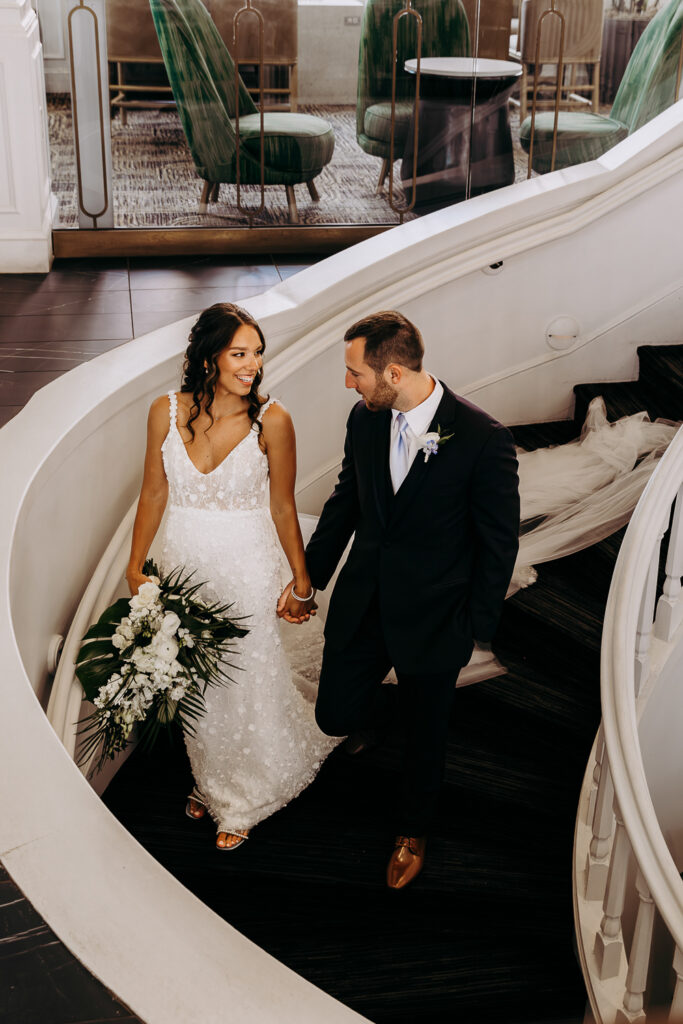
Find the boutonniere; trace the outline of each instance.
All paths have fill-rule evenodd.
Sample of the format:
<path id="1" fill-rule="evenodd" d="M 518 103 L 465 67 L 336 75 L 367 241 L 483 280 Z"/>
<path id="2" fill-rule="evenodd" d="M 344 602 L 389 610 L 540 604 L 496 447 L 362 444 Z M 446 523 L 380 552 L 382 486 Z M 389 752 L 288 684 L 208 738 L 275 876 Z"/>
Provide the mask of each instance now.
<path id="1" fill-rule="evenodd" d="M 418 437 L 420 445 L 420 449 L 424 454 L 424 461 L 427 462 L 432 454 L 438 454 L 439 448 L 454 436 L 452 433 L 447 435 L 442 435 L 440 424 L 435 432 L 429 432 Z"/>

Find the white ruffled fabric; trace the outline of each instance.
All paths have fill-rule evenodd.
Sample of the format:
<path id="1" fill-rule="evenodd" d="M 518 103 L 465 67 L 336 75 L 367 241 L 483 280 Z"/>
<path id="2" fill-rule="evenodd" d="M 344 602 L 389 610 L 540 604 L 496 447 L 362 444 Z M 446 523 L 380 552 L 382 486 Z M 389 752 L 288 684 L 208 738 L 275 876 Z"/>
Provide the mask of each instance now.
<path id="1" fill-rule="evenodd" d="M 592 401 L 579 439 L 571 443 L 527 452 L 518 448 L 522 529 L 519 552 L 508 596 L 535 581 L 536 573 L 533 566 L 580 551 L 602 540 L 627 523 L 654 468 L 678 429 L 677 424 L 661 420 L 651 422 L 646 412 L 624 417 L 613 423 L 608 422 L 604 400 L 600 396 Z"/>

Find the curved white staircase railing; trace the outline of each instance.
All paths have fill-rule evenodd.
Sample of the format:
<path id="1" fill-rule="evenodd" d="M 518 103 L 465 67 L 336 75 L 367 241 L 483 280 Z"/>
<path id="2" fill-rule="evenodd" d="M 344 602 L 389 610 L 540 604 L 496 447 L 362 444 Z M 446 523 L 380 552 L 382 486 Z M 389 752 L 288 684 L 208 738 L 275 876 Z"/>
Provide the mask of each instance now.
<path id="1" fill-rule="evenodd" d="M 683 863 L 683 762 L 679 752 L 683 721 L 683 429 L 679 431 L 645 489 L 624 538 L 614 572 L 605 615 L 601 663 L 602 724 L 586 774 L 577 823 L 574 859 L 574 893 L 578 944 L 593 1011 L 597 1022 L 642 1021 L 651 1013 L 658 1019 L 683 1020 Z M 660 559 L 665 554 L 663 585 L 659 587 Z M 661 552 L 662 540 L 669 530 L 666 553 Z"/>

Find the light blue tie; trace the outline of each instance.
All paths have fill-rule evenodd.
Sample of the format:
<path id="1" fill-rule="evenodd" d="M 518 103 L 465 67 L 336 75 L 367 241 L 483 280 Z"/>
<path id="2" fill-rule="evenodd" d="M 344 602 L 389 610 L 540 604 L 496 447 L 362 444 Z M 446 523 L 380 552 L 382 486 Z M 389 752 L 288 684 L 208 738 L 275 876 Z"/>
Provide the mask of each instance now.
<path id="1" fill-rule="evenodd" d="M 392 447 L 390 463 L 390 469 L 394 494 L 398 491 L 409 470 L 409 448 L 406 433 L 408 423 L 403 413 L 399 412 L 396 418 L 397 437 Z"/>

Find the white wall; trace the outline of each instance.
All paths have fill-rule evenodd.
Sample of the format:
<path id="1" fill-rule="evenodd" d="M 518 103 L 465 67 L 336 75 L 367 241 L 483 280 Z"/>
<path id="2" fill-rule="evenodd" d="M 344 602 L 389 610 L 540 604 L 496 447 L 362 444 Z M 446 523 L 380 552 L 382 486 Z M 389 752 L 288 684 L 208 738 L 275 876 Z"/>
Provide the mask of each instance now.
<path id="1" fill-rule="evenodd" d="M 51 233 L 54 199 L 51 193 L 47 130 L 46 103 L 42 55 L 37 18 L 28 0 L 0 0 L 0 272 L 46 272 L 52 262 Z"/>
<path id="2" fill-rule="evenodd" d="M 299 0 L 298 33 L 298 97 L 301 104 L 356 105 L 358 56 L 361 18 L 364 5 L 363 0 Z"/>
<path id="3" fill-rule="evenodd" d="M 670 656 L 663 671 L 657 680 L 654 692 L 649 696 L 640 721 L 638 730 L 647 783 L 661 829 L 678 870 L 683 872 L 683 802 L 681 798 L 681 786 L 683 778 L 683 745 L 681 741 L 681 725 L 683 721 L 683 626 L 678 632 L 676 649 Z M 663 645 L 654 640 L 653 657 L 657 657 L 658 651 Z"/>
<path id="4" fill-rule="evenodd" d="M 68 45 L 67 12 L 62 0 L 31 0 L 39 20 L 44 59 L 46 93 L 68 93 L 70 89 L 70 75 Z"/>

